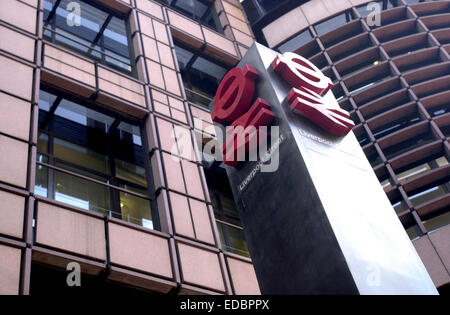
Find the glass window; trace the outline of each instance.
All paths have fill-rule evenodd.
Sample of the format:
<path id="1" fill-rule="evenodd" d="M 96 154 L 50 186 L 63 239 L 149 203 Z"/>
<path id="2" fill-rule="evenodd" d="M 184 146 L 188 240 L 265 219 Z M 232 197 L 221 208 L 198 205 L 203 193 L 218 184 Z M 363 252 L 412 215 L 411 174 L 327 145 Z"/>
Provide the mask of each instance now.
<path id="1" fill-rule="evenodd" d="M 42 165 L 37 165 L 36 170 L 35 189 L 35 195 L 46 197 L 48 196 L 48 168 Z M 40 163 L 48 163 L 48 157 L 42 154 L 38 154 L 37 157 L 37 161 Z M 41 138 L 39 138 L 39 143 L 41 143 Z M 39 152 L 39 147 L 38 150 Z"/>
<path id="2" fill-rule="evenodd" d="M 381 127 L 381 128 L 374 129 L 373 134 L 376 139 L 379 139 L 383 137 L 405 128 L 421 120 L 418 112 L 414 110 L 414 113 L 401 118 L 400 119 L 389 122 Z"/>
<path id="3" fill-rule="evenodd" d="M 398 5 L 397 0 L 383 0 L 379 1 L 373 1 L 369 3 L 371 3 L 375 2 L 376 3 L 380 6 L 381 10 L 387 10 L 395 7 Z M 356 8 L 362 17 L 366 17 L 374 10 L 368 8 L 368 4 L 365 4 Z"/>
<path id="4" fill-rule="evenodd" d="M 422 222 L 427 230 L 430 232 L 436 230 L 449 224 L 450 224 L 450 211 L 447 210 L 447 212 L 441 214 L 433 217 Z"/>
<path id="5" fill-rule="evenodd" d="M 355 88 L 350 90 L 349 93 L 350 94 L 354 94 L 359 92 L 374 85 L 377 82 L 371 82 L 364 84 L 360 84 L 360 86 L 356 87 Z"/>
<path id="6" fill-rule="evenodd" d="M 430 166 L 426 163 L 419 166 L 413 168 L 407 171 L 398 174 L 398 178 L 400 182 L 404 182 L 411 179 L 416 177 L 429 170 L 430 170 Z"/>
<path id="7" fill-rule="evenodd" d="M 406 152 L 427 144 L 431 142 L 435 139 L 432 133 L 428 131 L 428 132 L 420 134 L 414 137 L 413 137 L 384 149 L 382 149 L 387 159 L 391 159 L 402 154 Z"/>
<path id="8" fill-rule="evenodd" d="M 380 182 L 381 185 L 384 190 L 387 191 L 392 188 L 392 183 L 390 178 L 389 178 L 387 179 L 386 179 Z"/>
<path id="9" fill-rule="evenodd" d="M 222 79 L 229 69 L 229 67 L 222 65 L 217 62 L 211 60 L 204 56 L 194 52 L 185 47 L 183 47 L 176 43 L 175 48 L 178 61 L 185 89 L 188 100 L 196 104 L 208 107 Z"/>
<path id="10" fill-rule="evenodd" d="M 97 60 L 99 62 L 113 67 L 128 74 L 132 72 L 132 60 L 130 52 L 129 37 L 125 19 L 111 14 L 93 2 L 85 0 L 79 0 L 75 2 L 70 0 L 44 0 L 44 38 L 82 53 L 87 56 Z M 79 5 L 80 19 L 76 17 L 77 9 L 76 5 Z"/>
<path id="11" fill-rule="evenodd" d="M 216 11 L 214 7 L 214 1 L 202 0 L 160 0 L 158 1 L 163 3 L 163 4 L 172 8 L 184 15 L 199 22 L 200 23 L 220 33 L 224 33 Z"/>
<path id="12" fill-rule="evenodd" d="M 293 38 L 278 46 L 277 49 L 280 53 L 291 52 L 295 51 L 313 38 L 309 30 L 307 29 L 294 36 Z"/>
<path id="13" fill-rule="evenodd" d="M 154 229 L 153 225 L 150 206 L 148 200 L 139 197 L 123 191 L 120 191 L 120 202 L 121 216 L 122 220 L 143 226 L 150 229 Z M 129 185 L 124 184 L 120 187 L 126 190 L 133 191 L 140 194 L 145 195 L 147 194 L 146 190 Z"/>
<path id="14" fill-rule="evenodd" d="M 433 117 L 441 116 L 442 115 L 449 112 L 450 110 L 450 105 L 449 103 L 446 103 L 442 104 L 434 106 L 427 110 L 429 114 Z"/>
<path id="15" fill-rule="evenodd" d="M 41 91 L 39 122 L 40 129 L 38 147 L 35 193 L 79 208 L 112 216 L 152 229 L 154 225 L 152 211 L 156 211 L 154 200 L 148 189 L 147 175 L 143 142 L 141 136 L 141 128 L 139 122 L 124 121 L 122 117 L 89 107 L 79 100 L 71 98 L 58 92 Z"/>
<path id="16" fill-rule="evenodd" d="M 369 146 L 364 147 L 364 152 L 368 160 L 372 166 L 375 166 L 383 162 L 377 151 L 373 145 L 371 145 Z"/>
<path id="17" fill-rule="evenodd" d="M 421 205 L 432 200 L 445 194 L 449 192 L 450 182 L 449 183 L 445 183 L 441 185 L 435 186 L 431 188 L 425 190 L 421 192 L 415 194 L 409 197 L 410 200 L 412 204 L 416 207 Z"/>
<path id="18" fill-rule="evenodd" d="M 205 174 L 208 185 L 210 197 L 213 207 L 219 232 L 223 248 L 230 252 L 249 257 L 249 253 L 242 226 L 239 216 L 225 169 L 221 167 L 213 170 L 205 170 Z"/>
<path id="19" fill-rule="evenodd" d="M 398 172 L 397 176 L 399 181 L 402 183 L 410 180 L 416 177 L 421 175 L 429 170 L 437 168 L 448 164 L 448 161 L 445 156 L 439 155 L 436 159 L 436 155 L 434 155 L 417 161 L 411 164 L 406 165 L 397 171 Z"/>
<path id="20" fill-rule="evenodd" d="M 147 182 L 145 168 L 132 163 L 126 162 L 115 158 L 115 167 L 116 177 L 132 183 L 146 187 L 147 186 Z"/>
<path id="21" fill-rule="evenodd" d="M 399 214 L 404 211 L 408 208 L 403 200 L 398 202 L 397 202 L 393 204 L 392 205 L 396 213 Z"/>
<path id="22" fill-rule="evenodd" d="M 227 251 L 244 256 L 249 257 L 249 252 L 242 228 L 235 227 L 219 220 L 217 220 L 217 224 L 223 248 Z"/>
<path id="23" fill-rule="evenodd" d="M 104 214 L 108 214 L 111 208 L 110 201 L 110 192 L 108 187 L 64 172 L 55 171 L 55 191 L 54 200 L 62 202 L 86 210 L 95 211 Z M 100 178 L 75 169 L 59 163 L 56 164 L 56 166 L 67 169 L 71 171 L 75 171 L 81 175 L 87 175 L 91 178 L 99 180 Z M 106 179 L 102 179 L 105 183 L 106 183 Z"/>
<path id="24" fill-rule="evenodd" d="M 54 137 L 53 142 L 53 156 L 56 158 L 79 165 L 83 167 L 98 171 L 104 174 L 109 174 L 108 160 L 106 156 L 103 154 L 79 145 Z"/>
<path id="25" fill-rule="evenodd" d="M 434 0 L 406 0 L 404 1 L 408 4 L 414 4 L 418 3 L 427 2 L 436 1 Z"/>
<path id="26" fill-rule="evenodd" d="M 421 234 L 419 227 L 415 224 L 410 227 L 406 229 L 406 231 L 410 239 L 410 240 L 414 240 L 418 238 Z"/>
<path id="27" fill-rule="evenodd" d="M 353 15 L 351 11 L 347 11 L 343 13 L 335 16 L 324 21 L 316 24 L 314 27 L 318 35 L 320 36 L 333 30 L 353 20 Z"/>

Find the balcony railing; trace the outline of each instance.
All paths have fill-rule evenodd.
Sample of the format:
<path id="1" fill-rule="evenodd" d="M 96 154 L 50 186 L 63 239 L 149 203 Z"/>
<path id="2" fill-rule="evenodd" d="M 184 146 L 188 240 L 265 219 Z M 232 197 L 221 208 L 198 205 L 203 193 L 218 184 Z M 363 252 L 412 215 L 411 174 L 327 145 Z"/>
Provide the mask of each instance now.
<path id="1" fill-rule="evenodd" d="M 191 90 L 192 89 L 185 88 L 186 96 L 188 100 L 192 103 L 205 107 L 209 109 L 209 106 L 213 99 L 210 97 L 202 93 Z"/>
<path id="2" fill-rule="evenodd" d="M 105 181 L 80 174 L 76 172 L 60 167 L 49 164 L 41 161 L 46 160 L 44 155 L 39 155 L 37 163 L 35 194 L 44 197 L 56 200 L 84 210 L 97 212 L 103 215 L 119 219 L 151 229 L 155 228 L 151 217 L 150 202 L 149 196 L 127 189 L 112 185 Z M 112 211 L 111 206 L 114 202 L 111 197 L 114 193 L 121 196 L 120 201 L 120 206 L 121 212 Z"/>
<path id="3" fill-rule="evenodd" d="M 46 39 L 53 43 L 57 43 L 72 50 L 74 50 L 84 56 L 98 61 L 99 63 L 111 66 L 115 69 L 128 75 L 132 75 L 133 67 L 131 60 L 117 55 L 111 52 L 109 53 L 104 52 L 95 47 L 90 43 L 61 30 L 57 29 L 55 30 L 48 27 L 44 27 L 44 39 Z"/>
<path id="4" fill-rule="evenodd" d="M 226 251 L 247 257 L 250 257 L 246 241 L 244 235 L 243 228 L 241 227 L 219 219 L 216 219 L 217 224 L 221 238 L 222 246 Z"/>

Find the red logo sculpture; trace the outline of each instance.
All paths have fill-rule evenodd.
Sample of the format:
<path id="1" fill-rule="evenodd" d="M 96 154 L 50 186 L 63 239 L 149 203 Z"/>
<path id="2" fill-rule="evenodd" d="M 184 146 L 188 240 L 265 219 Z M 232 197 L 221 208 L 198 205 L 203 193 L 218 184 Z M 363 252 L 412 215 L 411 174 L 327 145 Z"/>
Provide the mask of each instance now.
<path id="1" fill-rule="evenodd" d="M 224 163 L 231 166 L 236 166 L 239 160 L 243 160 L 243 156 L 238 156 L 238 152 L 247 153 L 250 148 L 250 143 L 258 143 L 259 135 L 259 127 L 268 125 L 273 120 L 274 115 L 270 110 L 270 106 L 265 100 L 258 98 L 248 111 L 250 104 L 254 96 L 255 82 L 258 76 L 257 70 L 250 65 L 246 65 L 242 68 L 235 68 L 229 71 L 223 79 L 216 93 L 214 104 L 214 109 L 211 115 L 214 122 L 220 123 L 225 125 L 231 123 L 231 128 L 227 130 L 228 137 L 222 148 L 224 156 Z M 254 142 L 251 141 L 253 137 L 258 137 Z M 245 145 L 245 150 L 238 150 Z M 238 140 L 243 139 L 243 141 Z"/>
<path id="2" fill-rule="evenodd" d="M 241 156 L 237 156 L 238 152 L 245 153 L 249 151 L 251 143 L 258 143 L 260 136 L 259 127 L 269 125 L 275 117 L 268 103 L 259 97 L 250 108 L 254 96 L 255 82 L 258 76 L 257 70 L 248 64 L 241 68 L 234 68 L 227 73 L 220 84 L 216 93 L 213 111 L 211 115 L 214 122 L 235 127 L 226 131 L 228 136 L 222 149 L 224 156 L 224 163 L 231 166 L 236 166 L 239 160 L 243 160 Z M 306 59 L 294 53 L 286 53 L 275 58 L 272 64 L 274 71 L 278 73 L 293 87 L 287 97 L 292 111 L 307 118 L 329 133 L 338 136 L 342 136 L 348 133 L 354 126 L 347 111 L 339 108 L 334 108 L 324 103 L 323 95 L 327 93 L 333 85 L 331 80 L 327 77 L 314 65 Z M 257 141 L 253 142 L 255 136 Z M 243 151 L 242 145 L 246 147 Z"/>
<path id="3" fill-rule="evenodd" d="M 333 85 L 330 79 L 323 74 L 318 68 L 306 59 L 296 54 L 288 52 L 279 57 L 275 58 L 272 64 L 273 69 L 278 73 L 289 83 L 294 87 L 288 95 L 288 102 L 290 103 L 292 111 L 307 118 L 331 134 L 338 136 L 342 136 L 348 133 L 355 125 L 351 120 L 348 112 L 339 108 L 333 108 L 325 104 L 322 95 L 328 92 Z"/>
<path id="4" fill-rule="evenodd" d="M 350 116 L 348 112 L 340 108 L 333 108 L 323 103 L 323 98 L 318 94 L 302 86 L 300 89 L 293 88 L 289 93 L 287 97 L 292 111 L 309 119 L 323 129 L 336 136 L 342 136 L 346 134 L 354 127 L 354 122 L 350 120 Z"/>
<path id="5" fill-rule="evenodd" d="M 227 73 L 221 82 L 215 96 L 214 109 L 211 115 L 213 121 L 222 124 L 231 123 L 246 112 L 254 96 L 255 81 L 258 76 L 257 70 L 251 66 L 245 65 L 243 69 L 239 68 L 234 68 Z"/>
<path id="6" fill-rule="evenodd" d="M 250 150 L 250 145 L 259 143 L 260 137 L 260 127 L 269 125 L 274 118 L 274 114 L 270 110 L 270 106 L 263 98 L 258 98 L 247 113 L 243 115 L 232 123 L 231 133 L 229 133 L 225 144 L 222 149 L 224 157 L 224 163 L 231 166 L 236 166 L 239 160 L 243 160 L 243 156 L 237 154 L 239 153 L 243 154 Z M 245 145 L 245 149 L 238 150 Z"/>
<path id="7" fill-rule="evenodd" d="M 293 87 L 299 89 L 304 87 L 321 95 L 326 93 L 333 85 L 330 78 L 326 77 L 318 68 L 306 59 L 294 53 L 284 53 L 281 57 L 277 56 L 272 63 L 273 69 L 278 73 Z"/>

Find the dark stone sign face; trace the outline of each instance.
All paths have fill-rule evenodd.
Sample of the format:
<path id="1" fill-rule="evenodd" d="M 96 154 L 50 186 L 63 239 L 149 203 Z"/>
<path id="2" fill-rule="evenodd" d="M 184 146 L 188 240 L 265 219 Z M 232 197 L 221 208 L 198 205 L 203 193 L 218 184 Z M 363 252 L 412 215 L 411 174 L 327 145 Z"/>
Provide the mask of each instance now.
<path id="1" fill-rule="evenodd" d="M 262 98 L 269 104 L 274 116 L 271 126 L 279 126 L 279 137 L 272 138 L 266 149 L 266 156 L 255 161 L 240 162 L 236 167 L 226 166 L 227 172 L 243 225 L 246 238 L 262 294 L 438 294 L 435 287 L 377 179 L 358 142 L 352 132 L 340 137 L 331 135 L 309 120 L 292 112 L 287 97 L 292 88 L 270 65 L 279 54 L 256 43 L 249 50 L 237 67 L 249 65 L 258 71 L 258 77 L 255 82 L 254 98 Z M 339 107 L 333 93 L 329 91 L 323 96 L 327 106 Z M 216 124 L 216 128 L 225 129 L 222 125 Z"/>

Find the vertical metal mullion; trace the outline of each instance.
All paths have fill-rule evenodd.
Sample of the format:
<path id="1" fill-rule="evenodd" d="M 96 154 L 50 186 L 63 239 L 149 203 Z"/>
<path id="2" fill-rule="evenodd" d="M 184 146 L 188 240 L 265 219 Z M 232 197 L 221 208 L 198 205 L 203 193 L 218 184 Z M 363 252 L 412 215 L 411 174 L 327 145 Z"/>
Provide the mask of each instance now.
<path id="1" fill-rule="evenodd" d="M 56 18 L 53 18 L 52 21 L 52 25 L 51 38 L 51 42 L 55 44 L 56 44 Z"/>
<path id="2" fill-rule="evenodd" d="M 48 144 L 48 151 L 49 155 L 48 160 L 49 158 L 48 164 L 55 166 L 54 159 L 54 122 L 53 117 L 52 117 L 49 122 Z M 52 169 L 51 168 L 47 168 L 48 187 L 47 188 L 47 197 L 51 199 L 55 199 L 55 192 L 56 188 L 55 179 L 56 172 Z"/>
<path id="3" fill-rule="evenodd" d="M 230 227 L 227 225 L 220 223 L 222 226 L 222 228 L 223 238 L 227 246 L 231 249 L 233 248 L 232 246 L 230 234 L 228 230 Z M 217 193 L 217 190 L 214 191 L 215 194 L 217 203 L 220 210 L 219 211 L 220 215 L 220 219 L 226 222 L 227 222 L 227 218 L 225 214 L 222 206 L 222 202 L 220 196 L 221 195 Z"/>
<path id="4" fill-rule="evenodd" d="M 149 199 L 151 210 L 150 208 L 152 218 L 153 226 L 155 230 L 161 230 L 161 225 L 155 193 L 155 187 L 153 179 L 153 171 L 151 166 L 148 142 L 148 135 L 146 134 L 146 130 L 142 122 L 139 127 L 140 127 L 140 131 L 142 143 L 142 149 L 144 152 L 144 165 L 147 182 L 147 192 L 149 196 L 150 200 Z"/>
<path id="5" fill-rule="evenodd" d="M 215 197 L 218 209 L 217 209 L 221 220 L 226 221 L 226 217 L 223 209 L 219 191 L 217 183 L 217 176 L 215 171 L 213 174 L 213 180 L 212 187 Z M 219 223 L 221 226 L 223 240 L 224 240 L 225 244 L 228 248 L 229 249 L 233 249 L 228 230 L 229 227 L 225 224 Z"/>
<path id="6" fill-rule="evenodd" d="M 118 186 L 116 178 L 115 166 L 115 162 L 113 154 L 113 133 L 107 132 L 107 147 L 106 154 L 108 158 L 109 162 L 110 170 L 110 177 L 109 175 L 110 184 L 114 186 Z M 120 193 L 115 189 L 109 188 L 110 194 L 109 192 L 110 198 L 110 214 L 117 218 L 120 213 L 120 219 L 122 216 L 120 204 Z"/>
<path id="7" fill-rule="evenodd" d="M 129 54 L 129 61 L 130 63 L 132 76 L 136 78 L 138 77 L 135 54 L 134 48 L 132 44 L 131 36 L 130 17 L 131 13 L 130 13 L 125 21 L 126 34 Z"/>
<path id="8" fill-rule="evenodd" d="M 102 52 L 101 59 L 101 63 L 104 65 L 106 65 L 106 54 L 104 42 L 104 37 L 102 34 L 100 41 L 100 47 Z"/>

